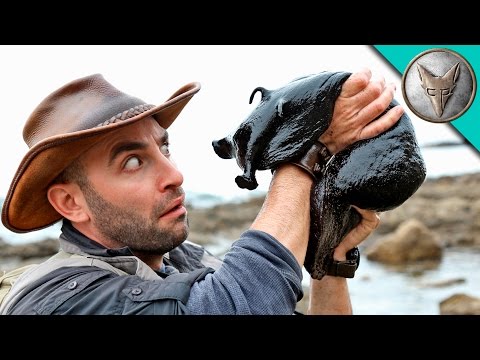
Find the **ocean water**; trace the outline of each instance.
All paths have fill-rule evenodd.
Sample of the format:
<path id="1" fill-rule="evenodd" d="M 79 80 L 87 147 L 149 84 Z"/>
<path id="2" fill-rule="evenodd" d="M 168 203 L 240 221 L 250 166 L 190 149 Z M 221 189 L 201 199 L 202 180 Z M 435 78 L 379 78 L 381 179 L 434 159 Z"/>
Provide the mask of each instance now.
<path id="1" fill-rule="evenodd" d="M 348 280 L 353 310 L 355 314 L 362 315 L 440 315 L 439 303 L 455 294 L 464 294 L 480 298 L 480 251 L 469 249 L 459 249 L 445 248 L 442 259 L 435 268 L 420 271 L 414 266 L 401 268 L 389 267 L 379 263 L 370 261 L 364 256 L 354 278 Z"/>

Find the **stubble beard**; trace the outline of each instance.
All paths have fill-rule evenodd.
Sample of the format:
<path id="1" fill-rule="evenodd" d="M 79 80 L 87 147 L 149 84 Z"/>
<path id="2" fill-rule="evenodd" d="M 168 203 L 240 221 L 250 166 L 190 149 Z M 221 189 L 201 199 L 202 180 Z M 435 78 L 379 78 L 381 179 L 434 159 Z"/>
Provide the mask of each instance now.
<path id="1" fill-rule="evenodd" d="M 158 219 L 169 202 L 183 194 L 183 190 L 179 188 L 167 199 L 161 204 L 157 205 L 153 212 L 151 219 L 145 218 L 140 215 L 133 210 L 117 206 L 104 199 L 93 187 L 89 182 L 82 184 L 82 189 L 87 203 L 93 215 L 92 221 L 102 235 L 108 239 L 113 240 L 118 243 L 122 243 L 133 251 L 162 255 L 170 251 L 185 241 L 189 232 L 189 228 L 188 219 L 186 214 L 178 217 L 175 221 L 175 227 L 177 231 L 159 228 Z"/>

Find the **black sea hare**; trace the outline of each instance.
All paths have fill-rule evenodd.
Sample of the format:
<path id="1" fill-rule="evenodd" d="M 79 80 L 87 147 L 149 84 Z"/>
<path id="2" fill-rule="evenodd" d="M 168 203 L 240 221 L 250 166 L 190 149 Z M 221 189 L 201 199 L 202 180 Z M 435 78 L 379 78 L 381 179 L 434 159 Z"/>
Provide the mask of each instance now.
<path id="1" fill-rule="evenodd" d="M 360 216 L 351 205 L 380 212 L 390 210 L 400 205 L 413 195 L 423 182 L 426 174 L 425 165 L 416 140 L 414 130 L 409 117 L 404 113 L 398 123 L 384 133 L 374 138 L 358 142 L 338 153 L 330 161 L 323 177 L 315 181 L 311 193 L 311 216 L 310 237 L 304 266 L 313 278 L 319 279 L 324 276 L 327 257 L 341 240 L 360 220 Z M 276 90 L 269 90 L 259 87 L 254 90 L 250 98 L 250 104 L 256 92 L 262 92 L 261 101 L 248 117 L 244 120 L 233 134 L 211 143 L 217 155 L 226 159 L 235 158 L 243 173 L 235 178 L 237 186 L 252 190 L 258 186 L 255 176 L 256 170 L 272 169 L 281 163 L 291 161 L 304 154 L 328 127 L 332 118 L 334 105 L 343 84 L 350 74 L 346 72 L 324 72 L 297 79 Z M 398 105 L 395 99 L 389 106 Z"/>

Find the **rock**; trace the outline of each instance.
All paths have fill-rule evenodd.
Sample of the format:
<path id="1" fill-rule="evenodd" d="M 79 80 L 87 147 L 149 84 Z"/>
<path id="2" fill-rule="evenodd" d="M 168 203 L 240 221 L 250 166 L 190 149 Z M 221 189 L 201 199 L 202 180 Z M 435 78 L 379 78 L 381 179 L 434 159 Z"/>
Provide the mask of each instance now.
<path id="1" fill-rule="evenodd" d="M 480 199 L 477 199 L 477 200 L 473 202 L 471 206 L 472 212 L 472 221 L 470 222 L 471 228 L 470 226 L 470 230 L 468 233 L 473 240 L 472 239 L 471 245 L 476 246 L 480 246 Z"/>
<path id="2" fill-rule="evenodd" d="M 411 218 L 418 219 L 430 229 L 436 233 L 439 240 L 445 246 L 471 246 L 480 247 L 480 188 L 478 184 L 480 180 L 480 172 L 458 176 L 448 176 L 426 180 L 415 194 L 399 207 L 391 211 L 380 214 L 381 224 L 368 240 L 372 241 L 385 234 L 392 232 L 403 222 Z"/>
<path id="3" fill-rule="evenodd" d="M 410 219 L 401 224 L 395 232 L 380 239 L 375 243 L 366 249 L 365 253 L 368 259 L 372 261 L 376 261 L 388 264 L 403 264 L 428 260 L 440 260 L 442 256 L 442 247 L 435 234 L 419 221 L 415 219 Z"/>
<path id="4" fill-rule="evenodd" d="M 455 294 L 450 297 L 440 302 L 440 315 L 480 315 L 480 298 L 476 298 L 465 294 Z"/>
<path id="5" fill-rule="evenodd" d="M 240 237 L 242 232 L 248 229 L 254 220 L 261 208 L 264 200 L 264 196 L 258 196 L 240 203 L 228 203 L 217 205 L 213 207 L 200 209 L 188 208 L 190 231 L 189 240 L 194 241 L 201 238 L 201 244 L 206 245 L 211 242 L 215 236 L 220 236 L 232 242 Z"/>
<path id="6" fill-rule="evenodd" d="M 465 283 L 465 278 L 452 278 L 454 279 L 449 279 L 437 281 L 435 282 L 425 283 L 421 285 L 421 287 L 426 288 L 437 288 L 446 287 L 463 283 Z"/>
<path id="7" fill-rule="evenodd" d="M 0 273 L 3 271 L 7 271 L 17 267 L 35 263 L 39 263 L 45 260 L 57 252 L 59 248 L 59 243 L 57 239 L 44 239 L 46 240 L 17 245 L 13 245 L 5 243 L 0 243 Z"/>
<path id="8" fill-rule="evenodd" d="M 18 245 L 4 245 L 1 249 L 0 254 L 0 258 L 16 257 L 20 259 L 25 260 L 31 258 L 43 257 L 50 256 L 56 253 L 59 249 L 59 243 L 57 239 L 46 239 L 41 241 Z"/>

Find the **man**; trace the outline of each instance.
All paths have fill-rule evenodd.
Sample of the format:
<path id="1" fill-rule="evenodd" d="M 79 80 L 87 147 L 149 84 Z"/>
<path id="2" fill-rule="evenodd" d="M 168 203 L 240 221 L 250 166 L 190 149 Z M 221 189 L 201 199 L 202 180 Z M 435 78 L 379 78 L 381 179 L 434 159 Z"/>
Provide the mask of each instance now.
<path id="1" fill-rule="evenodd" d="M 167 130 L 200 87 L 198 83 L 187 84 L 159 106 L 150 105 L 115 88 L 100 75 L 94 74 L 71 82 L 51 94 L 38 105 L 24 127 L 24 138 L 30 149 L 21 162 L 3 205 L 2 221 L 11 231 L 24 232 L 45 228 L 63 218 L 59 253 L 47 261 L 26 271 L 19 277 L 1 305 L 0 312 L 10 314 L 293 314 L 297 301 L 302 298 L 302 267 L 307 249 L 310 219 L 310 191 L 313 180 L 309 173 L 295 164 L 283 164 L 275 169 L 264 205 L 253 223 L 232 246 L 221 263 L 199 247 L 185 241 L 188 235 L 187 212 L 184 205 L 183 177 L 171 159 Z M 372 137 L 386 130 L 399 120 L 403 112 L 402 107 L 395 107 L 377 119 L 391 102 L 395 88 L 382 79 L 373 81 L 369 69 L 352 75 L 344 84 L 335 104 L 331 125 L 319 139 L 333 155 L 356 141 Z M 352 313 L 346 278 L 328 276 L 311 282 L 309 314 Z M 334 260 L 345 261 L 347 252 L 359 244 L 377 227 L 379 220 L 375 212 L 357 209 L 363 219 L 342 241 L 333 253 Z"/>

